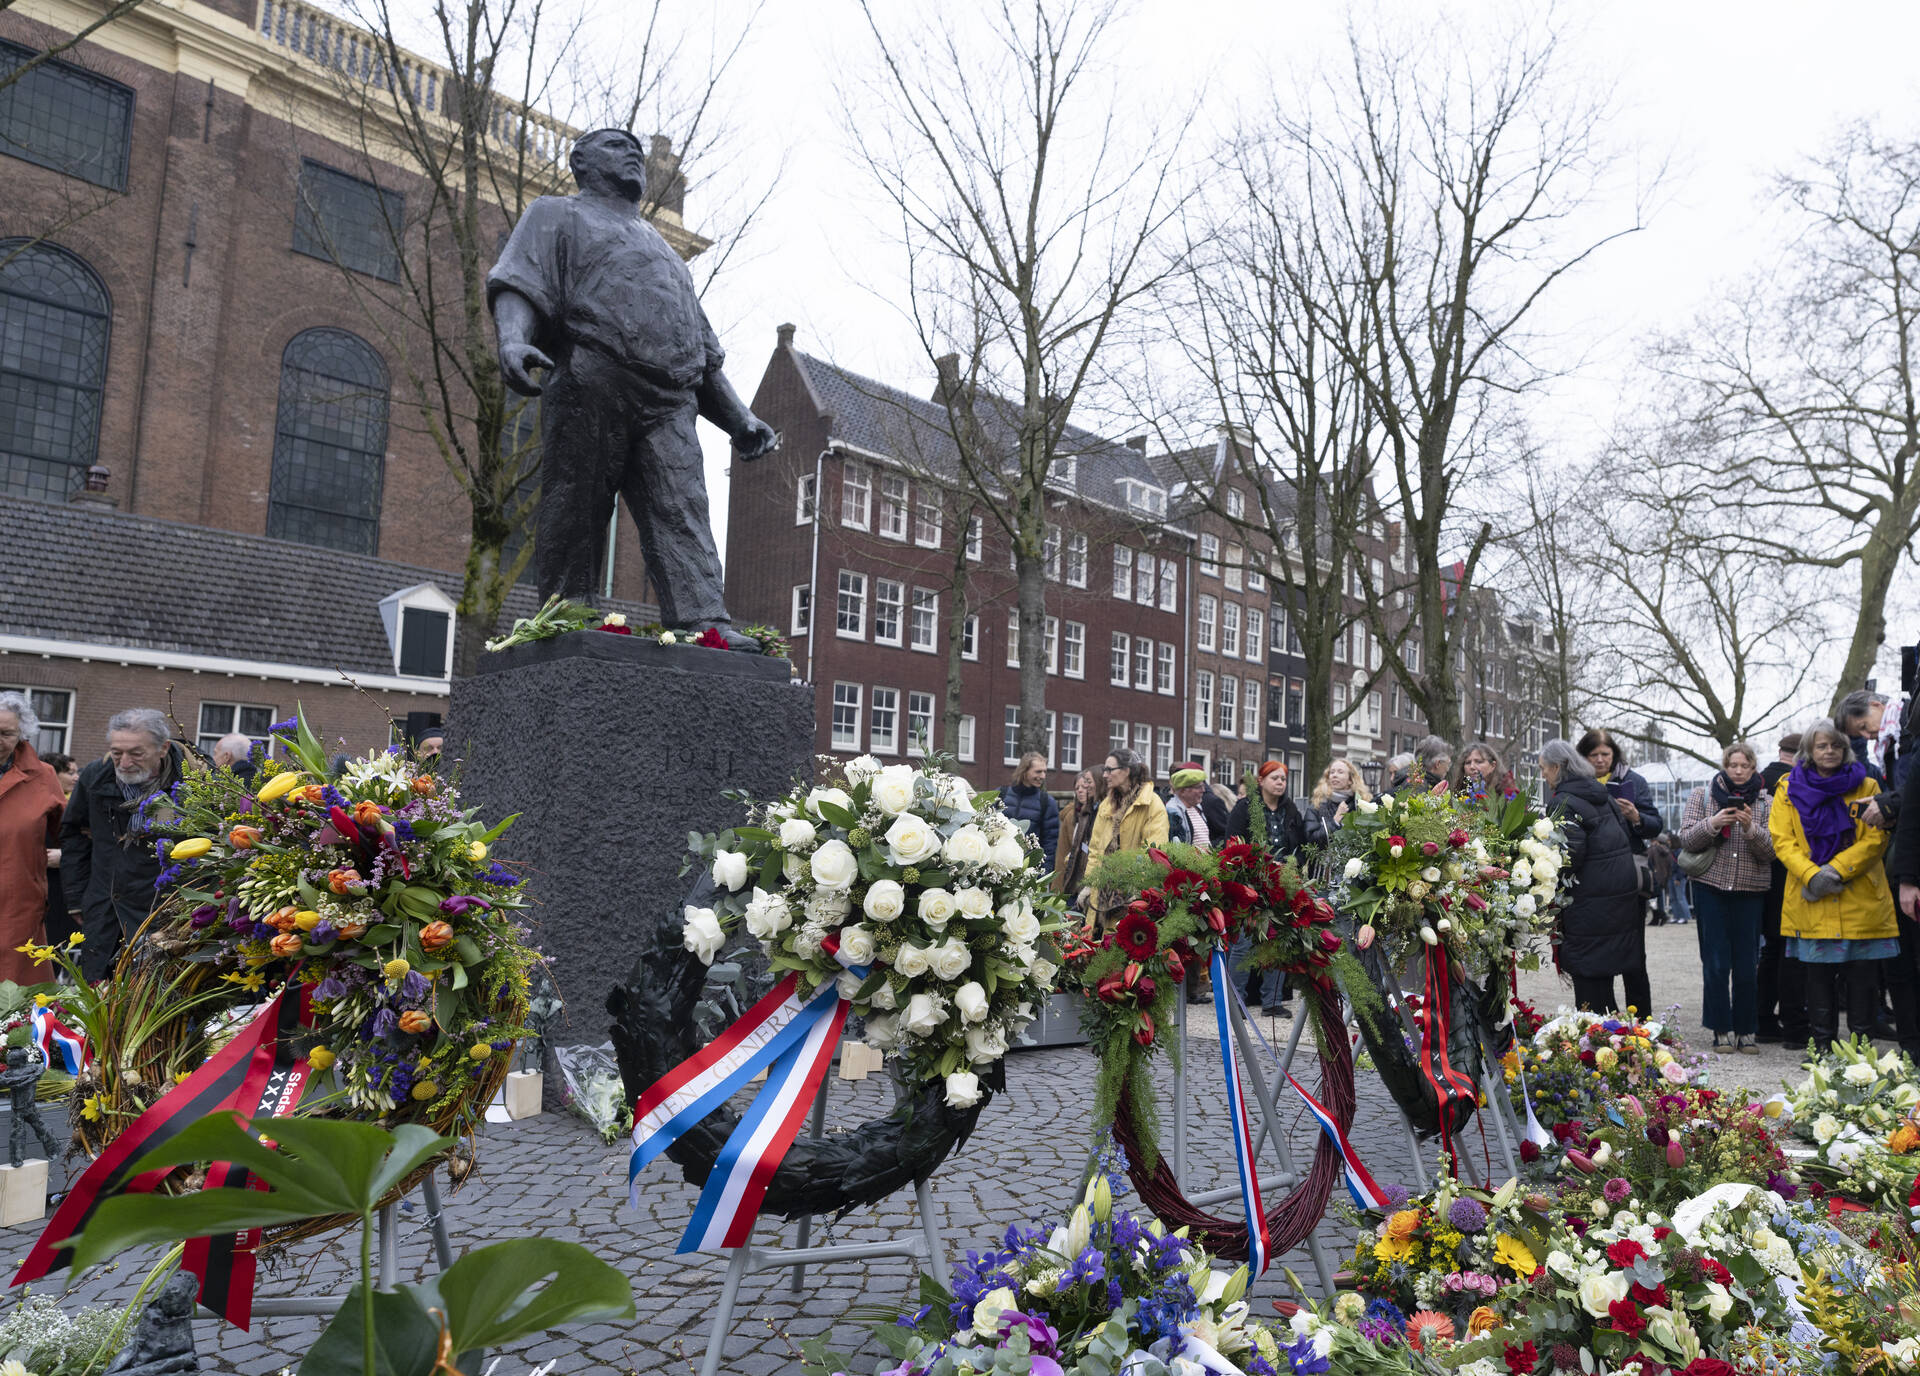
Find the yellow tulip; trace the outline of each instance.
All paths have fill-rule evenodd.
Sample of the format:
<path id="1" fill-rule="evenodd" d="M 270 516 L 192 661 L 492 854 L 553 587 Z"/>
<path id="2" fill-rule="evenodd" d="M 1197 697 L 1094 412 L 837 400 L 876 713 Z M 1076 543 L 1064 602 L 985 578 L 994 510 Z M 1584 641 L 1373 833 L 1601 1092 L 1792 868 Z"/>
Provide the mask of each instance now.
<path id="1" fill-rule="evenodd" d="M 335 1054 L 325 1046 L 316 1046 L 310 1052 L 308 1058 L 310 1068 L 315 1071 L 325 1071 L 333 1065 L 336 1059 Z"/>
<path id="2" fill-rule="evenodd" d="M 476 863 L 487 858 L 488 850 L 484 843 L 476 841 L 471 843 L 468 849 L 469 858 Z"/>
<path id="3" fill-rule="evenodd" d="M 317 912 L 310 910 L 304 910 L 295 914 L 294 921 L 295 925 L 303 931 L 310 931 L 317 926 L 321 918 Z"/>
<path id="4" fill-rule="evenodd" d="M 191 837 L 173 845 L 169 852 L 169 858 L 178 860 L 193 859 L 204 855 L 211 849 L 212 843 L 207 837 Z"/>
<path id="5" fill-rule="evenodd" d="M 262 786 L 255 796 L 262 803 L 275 801 L 285 795 L 300 783 L 302 776 L 299 771 L 289 771 L 275 776 Z"/>

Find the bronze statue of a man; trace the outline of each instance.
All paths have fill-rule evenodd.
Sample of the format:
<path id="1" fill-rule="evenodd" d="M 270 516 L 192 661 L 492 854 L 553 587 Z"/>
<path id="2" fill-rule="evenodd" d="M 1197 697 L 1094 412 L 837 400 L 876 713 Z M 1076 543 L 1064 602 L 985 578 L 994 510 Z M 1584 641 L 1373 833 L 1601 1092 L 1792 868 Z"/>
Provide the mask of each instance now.
<path id="1" fill-rule="evenodd" d="M 621 495 L 632 512 L 665 625 L 686 631 L 717 630 L 736 648 L 755 649 L 754 641 L 734 631 L 724 604 L 720 563 L 711 528 L 696 416 L 703 416 L 730 435 L 742 460 L 772 453 L 779 437 L 739 399 L 722 370 L 724 356 L 684 263 L 641 213 L 647 170 L 639 139 L 623 129 L 601 129 L 580 137 L 569 158 L 579 192 L 536 199 L 517 224 L 487 282 L 504 382 L 517 393 L 542 397 L 541 489 L 533 557 L 539 592 L 583 599 L 597 591 L 610 517 Z M 532 370 L 551 370 L 543 385 Z"/>

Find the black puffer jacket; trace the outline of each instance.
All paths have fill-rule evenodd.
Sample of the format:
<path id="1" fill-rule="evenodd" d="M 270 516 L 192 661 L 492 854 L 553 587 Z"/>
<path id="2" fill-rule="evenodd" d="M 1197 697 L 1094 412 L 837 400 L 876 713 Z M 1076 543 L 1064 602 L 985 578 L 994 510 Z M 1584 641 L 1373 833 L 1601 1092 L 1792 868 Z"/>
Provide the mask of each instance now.
<path id="1" fill-rule="evenodd" d="M 161 870 L 150 819 L 142 814 L 140 802 L 127 800 L 120 790 L 112 761 L 100 758 L 83 767 L 64 814 L 60 840 L 63 891 L 70 909 L 82 914 L 81 927 L 88 939 L 80 961 L 89 980 L 103 978 L 110 970 L 124 936 L 132 933 L 145 921 L 156 900 L 155 882 Z M 179 779 L 184 757 L 179 745 L 170 746 L 167 759 L 150 791 L 165 792 Z"/>
<path id="2" fill-rule="evenodd" d="M 1566 973 L 1579 977 L 1615 976 L 1645 965 L 1643 914 L 1637 868 L 1626 826 L 1605 787 L 1591 778 L 1564 778 L 1549 797 L 1549 808 L 1559 816 L 1571 858 L 1563 882 L 1570 883 L 1571 900 L 1560 916 L 1560 966 Z"/>
<path id="3" fill-rule="evenodd" d="M 1281 860 L 1294 858 L 1308 839 L 1304 820 L 1297 805 L 1291 797 L 1283 795 L 1279 809 L 1266 808 L 1266 837 L 1269 851 Z M 1228 818 L 1227 835 L 1235 839 L 1252 840 L 1250 800 L 1244 797 L 1237 800 Z"/>
<path id="4" fill-rule="evenodd" d="M 1007 785 L 1000 790 L 1002 808 L 1006 816 L 1015 823 L 1028 822 L 1028 832 L 1040 845 L 1044 871 L 1050 872 L 1053 866 L 1060 828 L 1060 810 L 1058 804 L 1044 788 L 1028 785 Z"/>

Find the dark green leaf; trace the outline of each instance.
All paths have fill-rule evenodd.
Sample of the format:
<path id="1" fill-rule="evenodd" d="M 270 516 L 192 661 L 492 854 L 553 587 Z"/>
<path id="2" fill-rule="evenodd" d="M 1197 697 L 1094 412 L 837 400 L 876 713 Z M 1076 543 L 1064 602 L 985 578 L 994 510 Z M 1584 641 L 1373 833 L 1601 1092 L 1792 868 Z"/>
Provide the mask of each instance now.
<path id="1" fill-rule="evenodd" d="M 437 1360 L 441 1325 L 430 1315 L 410 1286 L 395 1292 L 374 1292 L 375 1376 L 431 1376 Z M 364 1376 L 364 1329 L 361 1293 L 357 1284 L 297 1369 L 300 1376 Z"/>
<path id="2" fill-rule="evenodd" d="M 369 929 L 361 936 L 361 943 L 366 946 L 378 946 L 386 944 L 399 936 L 401 928 L 394 924 L 380 924 Z"/>
<path id="3" fill-rule="evenodd" d="M 462 935 L 455 938 L 454 950 L 461 963 L 468 965 L 476 965 L 482 963 L 482 953 L 476 942 L 470 936 Z"/>
<path id="4" fill-rule="evenodd" d="M 515 813 L 507 816 L 483 833 L 479 839 L 484 843 L 491 843 L 508 830 L 521 814 Z"/>
<path id="5" fill-rule="evenodd" d="M 837 804 L 822 800 L 817 805 L 817 810 L 823 818 L 849 831 L 859 827 L 859 818 L 856 813 Z"/>
<path id="6" fill-rule="evenodd" d="M 570 1322 L 632 1318 L 636 1312 L 629 1278 L 578 1244 L 537 1236 L 510 1240 L 467 1252 L 434 1282 L 414 1288 L 423 1305 L 444 1309 L 456 1351 L 498 1347 Z"/>

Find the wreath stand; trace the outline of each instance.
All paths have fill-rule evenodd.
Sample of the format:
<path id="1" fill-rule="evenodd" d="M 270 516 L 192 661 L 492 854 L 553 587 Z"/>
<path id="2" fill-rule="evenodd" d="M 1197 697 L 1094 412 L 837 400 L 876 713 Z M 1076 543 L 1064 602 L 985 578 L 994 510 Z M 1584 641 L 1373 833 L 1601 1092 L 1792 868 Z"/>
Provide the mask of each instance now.
<path id="1" fill-rule="evenodd" d="M 337 1313 L 350 1297 L 342 1295 L 259 1297 L 252 1303 L 252 1313 L 258 1317 L 325 1316 Z M 424 1220 L 430 1230 L 435 1259 L 444 1272 L 454 1261 L 446 1219 L 446 1209 L 439 1190 L 435 1166 L 421 1180 L 419 1186 L 426 1212 Z M 389 1290 L 398 1283 L 398 1243 L 397 1212 L 399 1205 L 397 1201 L 383 1206 L 376 1213 L 377 1286 Z"/>
<path id="2" fill-rule="evenodd" d="M 729 1258 L 699 1376 L 717 1376 L 742 1283 L 749 1273 L 791 1267 L 790 1293 L 802 1293 L 806 1264 L 860 1261 L 888 1257 L 907 1257 L 928 1268 L 942 1288 L 950 1286 L 950 1275 L 940 1234 L 933 1220 L 932 1201 L 925 1176 L 913 1180 L 919 1224 L 918 1234 L 881 1242 L 809 1246 L 812 1216 L 806 1214 L 797 1220 L 794 1246 L 721 1248 Z M 815 1141 L 823 1137 L 827 1096 L 834 1076 L 823 1078 L 810 1116 L 808 1136 Z M 888 1068 L 897 1106 L 909 1097 L 896 1065 Z M 841 1054 L 849 1043 L 842 1039 Z"/>

